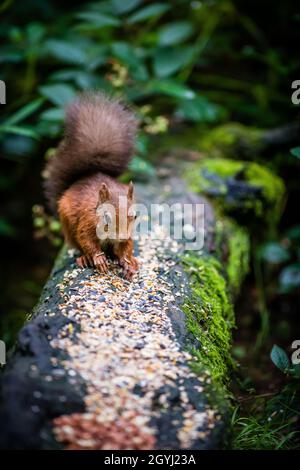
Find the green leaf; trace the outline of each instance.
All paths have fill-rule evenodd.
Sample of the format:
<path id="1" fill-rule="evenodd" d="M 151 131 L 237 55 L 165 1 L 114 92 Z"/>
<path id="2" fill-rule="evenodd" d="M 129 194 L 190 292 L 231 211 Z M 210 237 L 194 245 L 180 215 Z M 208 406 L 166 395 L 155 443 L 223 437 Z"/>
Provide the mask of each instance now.
<path id="1" fill-rule="evenodd" d="M 148 83 L 147 89 L 149 93 L 158 93 L 177 98 L 183 98 L 187 100 L 191 100 L 195 98 L 196 95 L 194 91 L 177 81 L 170 79 L 166 79 L 164 80 L 153 80 Z"/>
<path id="2" fill-rule="evenodd" d="M 0 128 L 0 132 L 6 133 L 10 133 L 22 136 L 34 138 L 32 139 L 39 139 L 39 135 L 32 129 L 23 127 L 11 126 L 5 125 L 1 125 Z"/>
<path id="3" fill-rule="evenodd" d="M 46 120 L 54 122 L 62 122 L 64 119 L 64 110 L 61 108 L 52 108 L 43 112 L 40 116 L 40 118 Z"/>
<path id="4" fill-rule="evenodd" d="M 150 18 L 160 16 L 170 9 L 170 5 L 165 4 L 161 3 L 154 3 L 154 4 L 146 6 L 130 16 L 128 19 L 128 23 L 132 24 L 137 22 L 144 21 Z"/>
<path id="5" fill-rule="evenodd" d="M 45 25 L 42 24 L 37 22 L 35 22 L 27 24 L 26 29 L 28 40 L 28 41 L 31 45 L 35 44 L 39 44 L 41 40 L 45 35 L 46 33 L 46 29 Z"/>
<path id="6" fill-rule="evenodd" d="M 60 70 L 54 73 L 50 76 L 51 81 L 55 81 L 59 82 L 66 81 L 71 81 L 75 83 L 78 87 L 83 89 L 94 88 L 101 85 L 102 86 L 101 82 L 102 78 L 93 73 L 84 71 L 80 69 L 67 69 L 63 70 Z"/>
<path id="7" fill-rule="evenodd" d="M 129 44 L 125 42 L 120 41 L 118 42 L 114 42 L 111 47 L 113 55 L 123 62 L 123 64 L 131 69 L 131 72 L 134 78 L 141 81 L 144 81 L 148 79 L 148 73 L 146 68 L 143 62 L 138 55 L 136 49 Z"/>
<path id="8" fill-rule="evenodd" d="M 131 66 L 136 67 L 134 66 L 139 65 L 140 62 L 136 55 L 135 48 L 131 46 L 131 45 L 124 41 L 121 41 L 117 42 L 113 42 L 111 46 L 112 52 L 114 56 L 121 60 L 124 64 L 125 65 Z"/>
<path id="9" fill-rule="evenodd" d="M 0 51 L 0 63 L 17 63 L 22 61 L 23 59 L 24 61 L 24 53 L 19 51 L 17 51 L 7 47 L 7 48 L 2 47 Z"/>
<path id="10" fill-rule="evenodd" d="M 47 138 L 57 138 L 61 133 L 62 128 L 61 123 L 62 122 L 48 121 L 44 119 L 40 119 L 38 123 L 37 128 L 38 131 L 41 136 L 45 136 Z"/>
<path id="11" fill-rule="evenodd" d="M 74 88 L 68 85 L 64 84 L 55 84 L 51 85 L 47 85 L 39 87 L 39 90 L 42 95 L 46 97 L 49 101 L 58 106 L 64 106 L 74 98 L 75 92 Z"/>
<path id="12" fill-rule="evenodd" d="M 24 106 L 11 116 L 5 121 L 5 125 L 13 125 L 17 124 L 32 114 L 38 109 L 41 107 L 45 100 L 43 98 L 39 98 Z"/>
<path id="13" fill-rule="evenodd" d="M 166 47 L 164 48 L 158 48 L 154 56 L 153 66 L 154 72 L 157 77 L 166 77 L 171 75 L 178 71 L 188 64 L 191 60 L 194 55 L 194 48 L 190 46 L 185 47 L 177 48 Z"/>
<path id="14" fill-rule="evenodd" d="M 7 134 L 3 140 L 2 144 L 2 148 L 4 152 L 6 158 L 18 159 L 18 157 L 22 158 L 28 155 L 32 155 L 36 149 L 36 140 L 31 137 L 26 136 L 22 135 L 11 134 Z"/>
<path id="15" fill-rule="evenodd" d="M 52 39 L 45 42 L 45 49 L 50 55 L 63 62 L 72 64 L 76 64 L 76 65 L 85 63 L 86 59 L 86 53 L 76 44 L 70 42 Z"/>
<path id="16" fill-rule="evenodd" d="M 289 292 L 292 290 L 300 287 L 300 265 L 298 264 L 293 264 L 284 268 L 281 272 L 279 279 L 280 287 L 282 292 Z"/>
<path id="17" fill-rule="evenodd" d="M 131 11 L 143 2 L 143 0 L 125 0 L 127 1 L 121 0 L 112 0 L 112 2 L 115 12 L 119 14 L 123 14 Z"/>
<path id="18" fill-rule="evenodd" d="M 279 369 L 284 372 L 290 367 L 290 362 L 289 358 L 286 353 L 283 349 L 276 345 L 274 345 L 271 351 L 271 352 L 270 356 L 272 361 L 275 365 Z"/>
<path id="19" fill-rule="evenodd" d="M 210 102 L 205 98 L 200 96 L 196 96 L 194 100 L 185 100 L 181 102 L 176 111 L 176 115 L 188 121 L 201 122 L 214 122 L 219 117 L 220 111 L 219 107 Z"/>
<path id="20" fill-rule="evenodd" d="M 181 43 L 190 37 L 194 29 L 191 23 L 186 21 L 180 21 L 178 22 L 170 23 L 161 28 L 158 34 L 158 43 L 163 46 L 175 45 Z"/>
<path id="21" fill-rule="evenodd" d="M 290 151 L 291 154 L 297 158 L 299 158 L 300 160 L 300 147 L 294 147 L 296 148 L 292 148 Z"/>
<path id="22" fill-rule="evenodd" d="M 274 264 L 278 264 L 283 263 L 289 260 L 290 256 L 288 250 L 287 250 L 279 244 L 277 243 L 268 243 L 263 246 L 263 247 L 261 251 L 261 255 L 264 260 L 270 263 Z"/>
<path id="23" fill-rule="evenodd" d="M 121 21 L 113 16 L 102 13 L 96 12 L 81 12 L 76 15 L 76 17 L 80 19 L 88 22 L 91 23 L 98 28 L 104 27 L 107 26 L 116 27 L 120 25 Z"/>

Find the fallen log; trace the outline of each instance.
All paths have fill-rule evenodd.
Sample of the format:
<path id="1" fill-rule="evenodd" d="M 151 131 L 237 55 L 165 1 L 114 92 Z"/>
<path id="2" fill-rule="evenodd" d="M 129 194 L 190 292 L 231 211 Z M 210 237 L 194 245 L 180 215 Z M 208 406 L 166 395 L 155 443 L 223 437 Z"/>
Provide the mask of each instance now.
<path id="1" fill-rule="evenodd" d="M 124 280 L 118 267 L 112 263 L 110 274 L 102 275 L 91 269 L 79 269 L 75 263 L 76 253 L 65 248 L 60 253 L 37 306 L 20 333 L 16 347 L 1 377 L 0 400 L 0 418 L 1 422 L 0 447 L 14 449 L 213 449 L 220 448 L 226 436 L 226 425 L 230 408 L 228 385 L 233 362 L 230 354 L 231 330 L 234 325 L 233 302 L 248 268 L 249 238 L 247 231 L 215 209 L 210 201 L 194 191 L 203 192 L 202 179 L 191 192 L 189 178 L 184 179 L 182 162 L 170 159 L 161 173 L 164 177 L 151 180 L 148 184 L 137 185 L 137 200 L 148 206 L 155 202 L 159 204 L 201 204 L 205 209 L 193 221 L 193 228 L 204 222 L 205 244 L 196 250 L 186 250 L 186 240 L 175 240 L 162 232 L 159 239 L 141 232 L 135 246 L 141 270 L 131 283 Z M 189 163 L 188 170 L 199 172 L 194 163 Z"/>
<path id="2" fill-rule="evenodd" d="M 199 150 L 208 152 L 210 156 L 223 157 L 234 159 L 257 160 L 268 161 L 267 156 L 273 155 L 284 150 L 288 151 L 299 143 L 299 136 L 300 126 L 299 122 L 295 122 L 269 129 L 259 129 L 254 127 L 246 126 L 240 123 L 230 122 L 214 128 L 201 137 L 198 142 Z"/>

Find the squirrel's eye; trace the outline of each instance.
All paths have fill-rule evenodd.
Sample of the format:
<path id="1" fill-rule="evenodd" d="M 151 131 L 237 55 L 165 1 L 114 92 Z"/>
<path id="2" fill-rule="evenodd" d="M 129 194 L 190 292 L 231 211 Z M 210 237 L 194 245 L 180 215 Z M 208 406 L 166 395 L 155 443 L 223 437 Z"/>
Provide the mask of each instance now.
<path id="1" fill-rule="evenodd" d="M 137 215 L 135 211 L 130 211 L 128 214 L 128 218 L 131 220 L 135 220 L 137 217 Z"/>

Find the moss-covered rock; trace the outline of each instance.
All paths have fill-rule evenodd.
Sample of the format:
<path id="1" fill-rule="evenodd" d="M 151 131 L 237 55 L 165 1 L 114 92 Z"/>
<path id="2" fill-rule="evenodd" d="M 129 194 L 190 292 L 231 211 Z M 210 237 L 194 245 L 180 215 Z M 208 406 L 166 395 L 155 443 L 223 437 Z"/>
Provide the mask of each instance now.
<path id="1" fill-rule="evenodd" d="M 220 210 L 234 215 L 238 217 L 241 222 L 242 217 L 247 216 L 247 223 L 249 223 L 248 217 L 258 220 L 264 219 L 269 227 L 275 226 L 280 217 L 283 206 L 284 195 L 285 191 L 283 181 L 276 175 L 268 169 L 256 163 L 231 160 L 222 158 L 218 158 L 214 159 L 206 158 L 191 164 L 185 172 L 185 177 L 190 188 L 195 192 L 202 193 L 214 198 Z"/>
<path id="2" fill-rule="evenodd" d="M 248 127 L 238 123 L 232 122 L 217 127 L 212 130 L 202 137 L 198 145 L 199 149 L 203 150 L 208 152 L 210 156 L 217 157 L 226 157 L 234 159 L 243 158 L 250 159 L 257 156 L 264 149 L 263 135 L 263 131 L 252 127 Z"/>
<path id="3" fill-rule="evenodd" d="M 240 123 L 235 122 L 231 122 L 218 126 L 205 133 L 199 131 L 199 136 L 196 142 L 194 138 L 194 149 L 196 144 L 198 150 L 207 152 L 212 157 L 225 157 L 233 159 L 258 160 L 270 150 L 272 153 L 272 160 L 277 157 L 277 151 L 283 148 L 288 149 L 296 145 L 299 139 L 300 124 L 296 122 L 271 129 L 261 129 L 251 126 L 246 126 Z"/>

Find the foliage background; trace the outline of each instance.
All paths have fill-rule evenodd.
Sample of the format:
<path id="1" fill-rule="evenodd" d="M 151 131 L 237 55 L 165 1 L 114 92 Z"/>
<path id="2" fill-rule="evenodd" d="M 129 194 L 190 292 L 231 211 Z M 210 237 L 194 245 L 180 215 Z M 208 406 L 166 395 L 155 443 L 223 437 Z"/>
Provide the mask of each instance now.
<path id="1" fill-rule="evenodd" d="M 1 107 L 0 137 L 1 161 L 0 185 L 2 208 L 0 221 L 1 253 L 1 338 L 12 344 L 17 331 L 37 299 L 61 241 L 57 221 L 44 213 L 41 185 L 41 174 L 45 160 L 61 136 L 64 106 L 78 90 L 100 88 L 115 95 L 125 96 L 132 104 L 141 119 L 141 130 L 131 170 L 136 178 L 145 179 L 153 173 L 157 147 L 161 150 L 180 147 L 199 148 L 203 137 L 212 127 L 232 121 L 259 128 L 268 128 L 299 120 L 299 107 L 291 103 L 291 82 L 299 78 L 300 62 L 298 51 L 300 12 L 296 1 L 221 0 L 189 1 L 106 0 L 93 2 L 38 0 L 15 1 L 7 0 L 0 4 L 1 25 L 0 70 L 7 87 L 7 104 Z M 290 400 L 294 392 L 294 382 L 275 369 L 268 356 L 274 341 L 287 350 L 298 332 L 300 269 L 300 227 L 297 207 L 299 195 L 299 153 L 286 148 L 275 154 L 255 157 L 274 169 L 286 180 L 288 199 L 279 230 L 265 246 L 255 248 L 253 269 L 238 306 L 239 323 L 233 351 L 242 364 L 241 376 L 237 382 L 237 412 L 232 419 L 236 437 L 232 445 L 238 448 L 274 448 L 280 442 L 283 446 L 297 446 L 297 438 L 293 433 L 299 414 Z M 265 394 L 278 400 L 267 408 L 264 398 Z M 248 342 L 252 336 L 264 339 L 254 347 Z M 287 430 L 281 428 L 283 421 L 290 423 Z M 287 414 L 284 405 L 294 410 Z"/>

